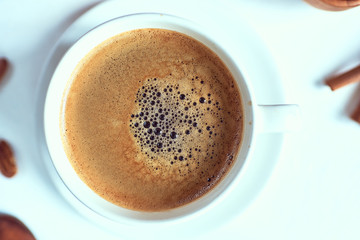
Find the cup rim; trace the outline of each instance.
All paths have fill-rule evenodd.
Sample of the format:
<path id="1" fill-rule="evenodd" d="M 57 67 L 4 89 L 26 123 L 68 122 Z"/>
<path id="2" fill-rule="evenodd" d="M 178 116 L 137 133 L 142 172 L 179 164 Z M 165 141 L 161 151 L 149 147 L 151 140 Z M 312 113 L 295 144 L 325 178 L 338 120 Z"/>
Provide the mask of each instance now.
<path id="1" fill-rule="evenodd" d="M 64 175 L 58 167 L 56 160 L 57 156 L 54 154 L 53 147 L 49 145 L 49 141 L 51 142 L 52 135 L 49 131 L 49 126 L 48 111 L 52 108 L 49 97 L 56 87 L 54 87 L 54 80 L 59 75 L 62 70 L 62 68 L 76 48 L 81 47 L 84 41 L 90 38 L 105 26 L 109 26 L 115 22 L 121 22 L 125 19 L 143 17 L 157 17 L 165 18 L 167 21 L 172 20 L 181 21 L 181 27 L 185 27 L 186 29 L 197 30 L 196 32 L 202 34 L 205 38 L 216 45 L 210 47 L 210 46 L 202 41 L 200 41 L 214 51 L 213 47 L 218 48 L 223 52 L 230 62 L 235 66 L 242 78 L 249 96 L 248 97 L 254 106 L 256 105 L 249 82 L 246 82 L 246 77 L 243 71 L 240 72 L 240 66 L 237 66 L 231 56 L 231 54 L 218 46 L 216 46 L 217 42 L 208 32 L 198 25 L 186 19 L 180 17 L 167 14 L 155 13 L 137 13 L 123 16 L 105 22 L 90 30 L 72 45 L 61 59 L 56 68 L 49 85 L 46 96 L 44 110 L 44 130 L 46 142 L 50 155 L 52 164 L 53 164 L 56 171 L 61 180 L 66 187 L 72 194 L 75 197 L 83 204 L 87 207 L 100 215 L 102 215 L 98 210 L 93 209 L 74 192 L 66 179 L 64 179 Z M 240 170 L 239 171 L 236 176 L 221 194 L 214 199 L 205 206 L 195 212 L 186 214 L 186 215 L 169 219 L 156 219 L 156 222 L 175 222 L 170 220 L 185 220 L 192 216 L 194 216 L 214 206 L 219 201 L 226 196 L 237 183 L 240 178 L 239 175 L 245 170 L 247 161 L 251 154 L 256 135 L 254 129 L 255 122 L 254 111 L 251 111 L 251 118 L 253 123 L 251 129 L 248 152 Z M 243 108 L 248 104 L 242 101 Z M 146 220 L 139 222 L 144 222 L 148 223 L 153 221 Z M 239 152 L 245 147 L 240 145 Z M 199 200 L 196 200 L 184 206 L 189 205 Z M 230 170 L 225 177 L 226 179 L 229 174 Z M 223 61 L 224 61 L 223 57 L 219 56 Z M 136 219 L 138 224 L 139 220 L 140 219 Z M 111 35 L 114 36 L 119 33 Z M 75 69 L 76 65 L 72 67 Z M 225 180 L 222 178 L 221 182 Z M 210 192 L 214 191 L 213 188 Z M 83 55 L 80 59 L 84 57 Z M 227 63 L 225 64 L 229 67 Z M 208 192 L 205 196 L 209 194 Z"/>

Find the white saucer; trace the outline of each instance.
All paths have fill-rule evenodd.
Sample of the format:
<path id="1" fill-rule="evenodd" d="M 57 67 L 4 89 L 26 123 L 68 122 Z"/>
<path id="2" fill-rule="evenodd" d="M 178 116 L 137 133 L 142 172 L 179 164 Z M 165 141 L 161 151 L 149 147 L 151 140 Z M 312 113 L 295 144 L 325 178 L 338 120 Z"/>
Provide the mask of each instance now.
<path id="1" fill-rule="evenodd" d="M 107 220 L 86 207 L 69 192 L 57 174 L 52 164 L 45 142 L 43 128 L 43 105 L 48 85 L 52 74 L 58 62 L 69 47 L 82 35 L 94 27 L 113 18 L 134 13 L 145 12 L 153 12 L 166 13 L 189 19 L 201 25 L 210 25 L 221 37 L 226 44 L 225 48 L 229 49 L 234 52 L 235 60 L 243 69 L 250 80 L 258 103 L 263 104 L 280 104 L 285 102 L 282 86 L 271 57 L 258 36 L 238 14 L 233 11 L 230 4 L 225 5 L 219 1 L 212 1 L 211 6 L 206 6 L 206 11 L 199 11 L 204 4 L 210 5 L 205 1 L 197 1 L 185 0 L 174 3 L 170 1 L 166 5 L 162 2 L 141 0 L 142 1 L 107 1 L 97 5 L 77 19 L 64 33 L 54 47 L 44 67 L 38 90 L 39 101 L 38 108 L 38 136 L 41 155 L 48 168 L 49 174 L 59 190 L 78 211 L 95 224 L 101 225 L 121 236 L 133 237 L 144 235 L 144 231 L 148 232 L 149 236 L 156 236 L 156 238 L 167 237 L 183 239 L 189 236 L 193 237 L 211 229 L 218 227 L 238 216 L 253 201 L 265 184 L 273 169 L 279 156 L 284 138 L 282 134 L 261 134 L 258 138 L 252 158 L 248 161 L 243 173 L 243 180 L 225 200 L 204 214 L 194 219 L 165 227 L 158 225 L 152 226 L 146 229 L 138 229 L 128 226 L 124 226 Z M 219 14 L 219 8 L 227 14 Z"/>

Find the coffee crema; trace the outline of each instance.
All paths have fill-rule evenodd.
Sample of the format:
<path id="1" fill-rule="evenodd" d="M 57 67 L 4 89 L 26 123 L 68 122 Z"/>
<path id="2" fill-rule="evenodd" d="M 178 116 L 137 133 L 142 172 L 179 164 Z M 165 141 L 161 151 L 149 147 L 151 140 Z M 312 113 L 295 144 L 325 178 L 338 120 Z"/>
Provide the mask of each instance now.
<path id="1" fill-rule="evenodd" d="M 241 97 L 235 80 L 221 59 L 207 47 L 195 39 L 174 31 L 159 29 L 139 29 L 120 34 L 105 41 L 92 50 L 78 65 L 73 73 L 63 97 L 60 123 L 62 131 L 62 141 L 68 158 L 79 177 L 96 193 L 105 199 L 122 207 L 134 210 L 151 212 L 168 210 L 190 203 L 212 190 L 228 172 L 236 158 L 241 143 L 243 127 Z"/>

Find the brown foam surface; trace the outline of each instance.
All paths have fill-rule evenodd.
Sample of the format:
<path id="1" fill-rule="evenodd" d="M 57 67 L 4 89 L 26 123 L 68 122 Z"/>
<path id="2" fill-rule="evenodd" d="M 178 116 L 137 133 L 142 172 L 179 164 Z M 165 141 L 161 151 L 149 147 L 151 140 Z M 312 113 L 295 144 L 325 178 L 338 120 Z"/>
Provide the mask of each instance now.
<path id="1" fill-rule="evenodd" d="M 230 168 L 239 148 L 242 135 L 242 109 L 239 91 L 232 76 L 220 59 L 206 47 L 194 39 L 173 31 L 154 29 L 140 29 L 121 34 L 106 41 L 94 49 L 78 66 L 69 82 L 69 89 L 64 95 L 62 117 L 60 121 L 63 132 L 63 142 L 69 160 L 77 173 L 84 182 L 99 195 L 111 202 L 126 208 L 142 211 L 161 211 L 178 207 L 202 196 L 218 183 Z"/>

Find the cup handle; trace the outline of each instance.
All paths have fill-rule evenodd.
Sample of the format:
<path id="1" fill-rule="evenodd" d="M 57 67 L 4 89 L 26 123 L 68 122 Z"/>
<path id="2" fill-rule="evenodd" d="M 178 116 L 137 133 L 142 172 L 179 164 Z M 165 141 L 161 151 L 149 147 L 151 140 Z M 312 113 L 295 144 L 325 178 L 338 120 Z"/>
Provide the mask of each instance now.
<path id="1" fill-rule="evenodd" d="M 276 133 L 295 132 L 299 130 L 301 125 L 300 114 L 300 107 L 295 104 L 281 104 L 277 105 L 257 105 L 255 109 L 258 117 L 257 120 L 256 127 L 259 133 Z"/>

